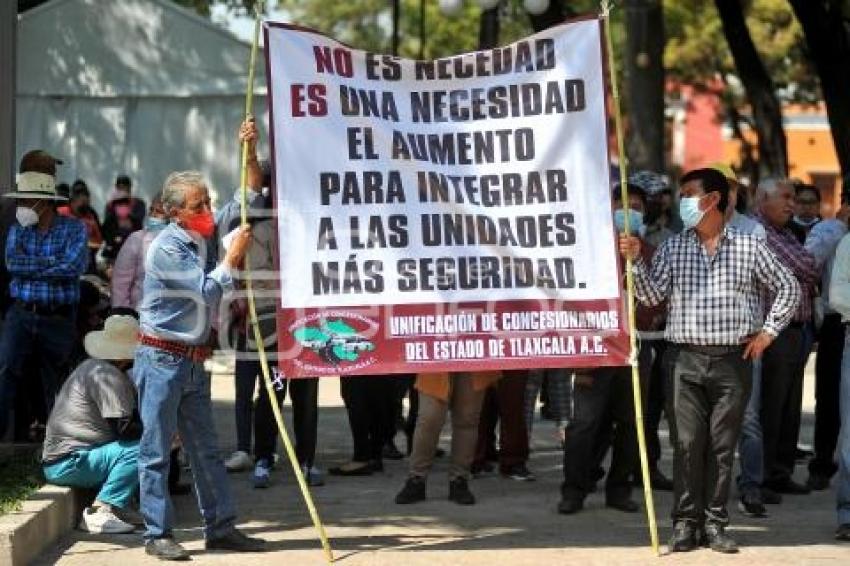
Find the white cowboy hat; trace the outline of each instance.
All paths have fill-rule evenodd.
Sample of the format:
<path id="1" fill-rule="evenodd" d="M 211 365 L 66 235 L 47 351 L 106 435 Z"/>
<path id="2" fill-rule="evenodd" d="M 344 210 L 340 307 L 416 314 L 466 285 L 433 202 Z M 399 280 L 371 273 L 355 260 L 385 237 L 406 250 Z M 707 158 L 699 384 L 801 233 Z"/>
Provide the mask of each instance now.
<path id="1" fill-rule="evenodd" d="M 66 202 L 68 198 L 58 194 L 54 176 L 44 173 L 30 171 L 18 174 L 17 186 L 16 190 L 2 195 L 7 198 L 26 199 L 40 199 Z"/>
<path id="2" fill-rule="evenodd" d="M 139 325 L 134 317 L 127 315 L 112 315 L 106 319 L 103 330 L 90 332 L 85 336 L 84 343 L 85 350 L 92 358 L 104 360 L 133 360 L 138 343 Z"/>

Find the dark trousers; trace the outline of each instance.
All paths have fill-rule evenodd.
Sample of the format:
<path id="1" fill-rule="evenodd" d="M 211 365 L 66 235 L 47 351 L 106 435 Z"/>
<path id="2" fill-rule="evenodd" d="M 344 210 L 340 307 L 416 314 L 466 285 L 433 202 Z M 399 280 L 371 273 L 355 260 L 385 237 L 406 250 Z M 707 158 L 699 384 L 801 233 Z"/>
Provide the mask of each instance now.
<path id="1" fill-rule="evenodd" d="M 380 461 L 384 444 L 395 434 L 395 400 L 397 396 L 397 387 L 394 376 L 363 376 L 342 376 L 340 380 L 341 394 L 347 410 L 354 448 L 353 461 L 359 462 Z"/>
<path id="2" fill-rule="evenodd" d="M 254 435 L 254 452 L 256 459 L 271 459 L 274 455 L 278 429 L 261 374 L 262 369 L 259 360 L 247 359 L 237 359 L 235 366 L 235 382 L 236 390 L 235 411 L 237 435 L 237 449 L 251 453 L 252 423 Z M 292 403 L 296 455 L 299 463 L 313 465 L 317 443 L 318 413 L 318 378 L 302 378 L 290 380 L 282 380 L 283 388 L 274 390 L 279 408 L 283 405 L 288 387 Z M 253 396 L 259 381 L 259 394 L 255 405 Z M 277 364 L 273 362 L 269 364 L 273 368 Z"/>
<path id="3" fill-rule="evenodd" d="M 235 386 L 235 396 L 234 409 L 237 443 L 237 450 L 251 454 L 254 395 L 260 376 L 260 370 L 258 362 L 246 359 L 236 359 L 234 372 Z M 247 355 L 241 349 L 236 355 L 240 357 Z"/>
<path id="4" fill-rule="evenodd" d="M 23 379 L 40 379 L 40 385 L 47 415 L 51 411 L 62 377 L 68 371 L 67 364 L 74 344 L 75 336 L 74 316 L 46 316 L 29 312 L 17 304 L 13 304 L 7 311 L 0 340 L 0 439 L 5 435 L 10 408 L 17 405 L 16 394 L 27 389 Z M 35 375 L 24 373 L 24 363 L 28 360 L 34 360 L 40 371 Z"/>
<path id="5" fill-rule="evenodd" d="M 498 459 L 500 471 L 505 472 L 513 466 L 525 463 L 529 455 L 529 443 L 528 432 L 525 420 L 525 393 L 529 370 L 504 371 L 503 377 L 486 391 L 479 422 L 475 459 L 475 464 Z M 498 422 L 499 428 L 499 451 L 496 450 L 496 428 Z"/>
<path id="6" fill-rule="evenodd" d="M 644 349 L 648 350 L 649 359 L 647 395 L 644 401 L 644 408 L 645 430 L 647 446 L 647 452 L 650 470 L 657 469 L 662 453 L 659 431 L 660 424 L 665 403 L 665 391 L 666 376 L 670 368 L 666 366 L 664 353 L 668 343 L 663 340 L 653 340 L 641 346 L 641 355 L 640 364 L 642 369 L 644 362 Z"/>
<path id="7" fill-rule="evenodd" d="M 815 413 L 814 446 L 815 455 L 810 461 L 808 467 L 810 473 L 827 477 L 833 476 L 837 470 L 834 455 L 840 428 L 839 395 L 841 372 L 841 365 L 845 339 L 845 328 L 841 321 L 841 314 L 826 314 L 820 332 L 815 369 L 816 376 L 815 393 L 816 402 Z"/>
<path id="8" fill-rule="evenodd" d="M 300 379 L 283 380 L 281 388 L 275 390 L 276 401 L 279 407 L 283 405 L 288 387 L 293 409 L 293 425 L 295 441 L 295 451 L 299 464 L 310 466 L 314 463 L 317 443 L 318 415 L 318 378 L 298 378 Z M 265 385 L 262 383 L 254 412 L 254 426 L 255 458 L 271 460 L 274 455 L 278 429 Z"/>
<path id="9" fill-rule="evenodd" d="M 593 477 L 598 461 L 600 431 L 609 422 L 613 424 L 611 443 L 613 450 L 611 464 L 606 481 L 606 495 L 609 500 L 627 499 L 631 491 L 630 477 L 634 470 L 634 464 L 638 457 L 630 368 L 600 368 L 588 374 L 572 376 L 571 387 L 573 410 L 568 422 L 565 433 L 562 494 L 566 498 L 583 498 L 590 492 L 595 481 Z"/>
<path id="10" fill-rule="evenodd" d="M 671 369 L 667 382 L 666 399 L 674 450 L 674 501 L 672 515 L 674 522 L 685 521 L 701 525 L 704 521 L 728 524 L 727 506 L 735 451 L 752 383 L 752 362 L 742 359 L 742 347 L 694 347 L 670 344 L 666 353 Z"/>
<path id="11" fill-rule="evenodd" d="M 793 475 L 796 457 L 797 439 L 800 423 L 800 414 L 802 399 L 803 375 L 803 329 L 793 325 L 780 333 L 764 354 L 762 364 L 762 401 L 760 413 L 763 435 L 764 471 L 764 483 L 768 486 L 773 483 L 785 481 Z"/>

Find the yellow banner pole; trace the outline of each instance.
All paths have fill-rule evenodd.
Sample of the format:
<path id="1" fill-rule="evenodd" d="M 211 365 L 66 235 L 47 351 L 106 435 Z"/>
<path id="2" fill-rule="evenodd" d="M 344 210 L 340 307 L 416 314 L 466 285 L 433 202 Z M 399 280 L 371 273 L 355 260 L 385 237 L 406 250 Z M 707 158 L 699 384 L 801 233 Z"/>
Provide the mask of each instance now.
<path id="1" fill-rule="evenodd" d="M 299 463 L 278 404 L 268 362 L 262 335 L 258 323 L 249 259 L 246 255 L 244 269 L 244 281 L 248 303 L 250 320 L 260 362 L 264 384 L 277 426 L 288 457 L 315 528 L 318 533 L 328 563 L 332 563 L 334 558 L 326 532 L 315 505 Z M 255 25 L 252 45 L 251 47 L 245 110 L 246 117 L 252 115 L 254 79 L 263 8 L 263 2 L 261 0 L 255 3 Z M 241 203 L 241 223 L 244 227 L 248 224 L 247 179 L 248 143 L 243 143 L 241 149 L 241 170 L 240 181 Z"/>
<path id="2" fill-rule="evenodd" d="M 631 259 L 625 258 L 628 321 L 630 342 L 630 360 L 636 428 L 638 440 L 643 489 L 652 549 L 656 555 L 660 555 L 656 517 L 650 479 L 644 427 L 638 359 L 637 332 L 635 321 L 635 309 L 634 284 Z M 612 94 L 619 161 L 621 196 L 624 208 L 629 207 L 629 199 L 627 181 L 627 161 L 625 151 L 620 100 L 610 21 L 611 1 L 601 0 L 601 13 L 606 41 L 608 68 Z M 630 233 L 629 214 L 624 214 L 624 232 Z"/>

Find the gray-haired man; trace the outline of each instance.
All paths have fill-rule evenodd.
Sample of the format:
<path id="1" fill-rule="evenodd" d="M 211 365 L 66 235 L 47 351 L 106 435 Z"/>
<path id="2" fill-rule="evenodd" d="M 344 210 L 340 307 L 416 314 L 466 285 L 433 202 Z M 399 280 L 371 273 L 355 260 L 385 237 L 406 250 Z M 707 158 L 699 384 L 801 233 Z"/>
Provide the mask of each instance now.
<path id="1" fill-rule="evenodd" d="M 218 454 L 218 444 L 211 415 L 210 384 L 202 364 L 210 355 L 209 340 L 212 306 L 220 302 L 223 292 L 232 286 L 231 272 L 241 263 L 252 238 L 248 228 L 238 233 L 219 266 L 207 275 L 204 271 L 204 241 L 212 236 L 214 224 L 205 181 L 198 172 L 172 173 L 165 181 L 162 196 L 163 206 L 170 223 L 151 244 L 146 257 L 146 274 L 140 311 L 140 345 L 135 358 L 134 379 L 138 388 L 140 413 L 144 427 L 139 455 L 141 509 L 146 525 L 146 552 L 162 559 L 186 560 L 190 555 L 172 539 L 173 509 L 167 492 L 170 449 L 175 432 L 179 432 L 190 460 L 204 528 L 207 549 L 242 551 L 261 551 L 263 541 L 246 537 L 235 528 L 235 515 L 224 466 Z"/>

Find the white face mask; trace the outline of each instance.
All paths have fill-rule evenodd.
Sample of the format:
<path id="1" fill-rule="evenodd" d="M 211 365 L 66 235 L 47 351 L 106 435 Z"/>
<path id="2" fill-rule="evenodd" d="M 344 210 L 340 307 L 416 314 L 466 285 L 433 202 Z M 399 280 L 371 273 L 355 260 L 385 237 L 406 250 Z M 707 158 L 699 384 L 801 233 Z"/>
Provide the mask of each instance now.
<path id="1" fill-rule="evenodd" d="M 32 208 L 22 206 L 18 206 L 16 210 L 16 219 L 21 225 L 26 228 L 37 224 L 39 220 L 39 214 Z"/>

